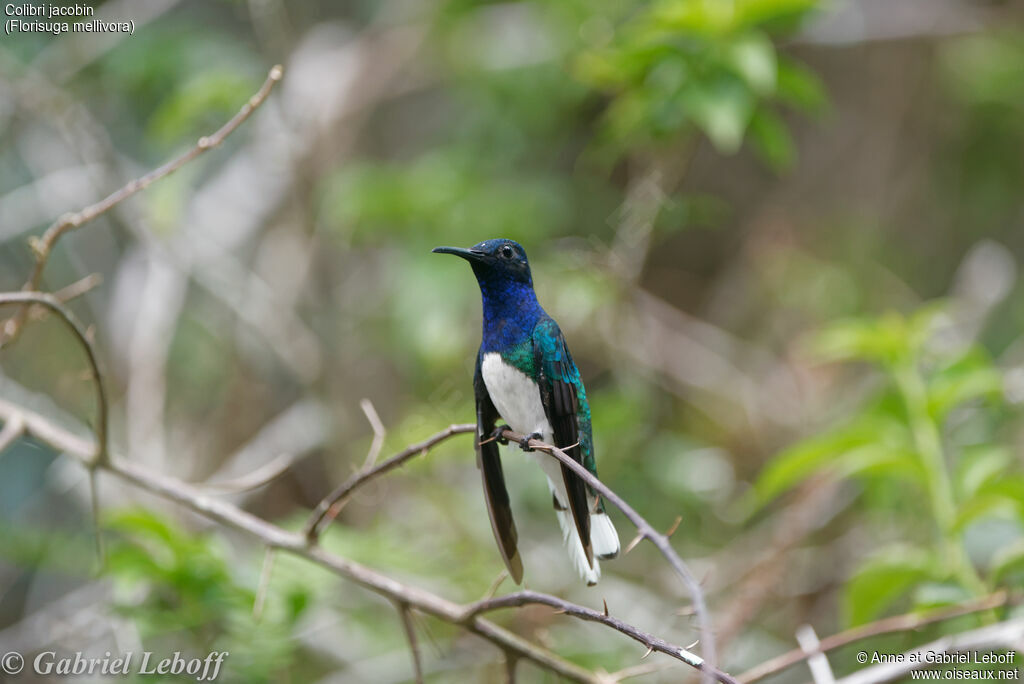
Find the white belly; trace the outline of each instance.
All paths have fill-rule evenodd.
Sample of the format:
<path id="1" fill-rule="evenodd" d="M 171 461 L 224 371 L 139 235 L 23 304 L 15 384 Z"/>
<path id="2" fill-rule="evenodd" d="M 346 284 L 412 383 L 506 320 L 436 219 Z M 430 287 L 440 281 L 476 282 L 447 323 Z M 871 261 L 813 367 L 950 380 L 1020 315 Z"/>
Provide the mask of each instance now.
<path id="1" fill-rule="evenodd" d="M 553 430 L 545 414 L 538 385 L 525 374 L 504 362 L 498 353 L 485 353 L 481 363 L 481 374 L 489 395 L 499 414 L 514 431 L 527 435 L 540 432 L 545 442 L 553 443 Z M 548 454 L 536 451 L 531 454 L 547 476 L 550 489 L 557 503 L 556 511 L 563 536 L 576 569 L 590 586 L 600 578 L 599 563 L 595 558 L 590 568 L 572 516 L 568 509 L 568 501 L 560 463 Z M 590 516 L 592 527 L 600 536 L 593 546 L 597 554 L 611 556 L 618 552 L 618 539 L 606 515 Z M 593 498 L 589 503 L 592 512 L 598 501 Z M 595 525 L 594 521 L 599 518 L 602 524 Z M 595 539 L 593 531 L 590 539 Z"/>
<path id="2" fill-rule="evenodd" d="M 504 362 L 499 353 L 491 352 L 485 354 L 481 364 L 481 373 L 491 399 L 503 420 L 515 431 L 525 435 L 540 433 L 544 442 L 553 443 L 553 430 L 545 414 L 538 385 L 524 373 Z M 550 456 L 541 452 L 532 452 L 531 455 L 548 477 L 552 489 L 562 504 L 567 500 L 559 463 Z"/>
<path id="3" fill-rule="evenodd" d="M 553 431 L 544 412 L 539 389 L 536 383 L 522 372 L 504 362 L 499 353 L 491 352 L 485 354 L 481 364 L 481 373 L 489 394 L 498 412 L 514 431 L 527 435 L 536 432 L 542 434 L 547 442 L 553 438 Z"/>

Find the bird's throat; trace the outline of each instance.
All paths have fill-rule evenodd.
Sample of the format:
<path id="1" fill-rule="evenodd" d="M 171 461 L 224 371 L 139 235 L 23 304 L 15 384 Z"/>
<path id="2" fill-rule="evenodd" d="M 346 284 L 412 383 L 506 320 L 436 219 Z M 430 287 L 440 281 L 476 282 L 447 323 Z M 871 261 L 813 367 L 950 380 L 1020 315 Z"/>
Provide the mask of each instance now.
<path id="1" fill-rule="evenodd" d="M 509 281 L 493 283 L 480 281 L 483 309 L 483 346 L 485 351 L 503 351 L 521 343 L 530 337 L 538 321 L 544 313 L 530 284 Z"/>

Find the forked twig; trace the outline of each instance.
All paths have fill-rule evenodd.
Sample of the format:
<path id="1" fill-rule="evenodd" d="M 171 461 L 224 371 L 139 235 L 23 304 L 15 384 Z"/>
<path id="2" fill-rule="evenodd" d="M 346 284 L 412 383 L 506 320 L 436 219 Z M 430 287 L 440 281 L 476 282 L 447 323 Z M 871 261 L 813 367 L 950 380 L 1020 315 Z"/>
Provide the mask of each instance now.
<path id="1" fill-rule="evenodd" d="M 667 536 L 657 531 L 625 501 L 579 463 L 558 448 L 538 440 L 530 440 L 527 446 L 551 455 L 576 474 L 603 497 L 617 507 L 637 529 L 641 537 L 651 541 L 671 565 L 691 594 L 700 629 L 703 658 L 682 649 L 680 656 L 687 664 L 703 671 L 706 679 L 717 678 L 716 657 L 710 619 L 702 589 L 689 569 L 672 547 Z M 512 442 L 520 442 L 525 436 L 508 429 L 502 432 L 502 436 Z"/>
<path id="2" fill-rule="evenodd" d="M 96 435 L 96 451 L 90 460 L 99 463 L 107 459 L 108 450 L 107 423 L 108 409 L 106 392 L 97 357 L 92 341 L 73 313 L 61 302 L 52 295 L 34 292 L 17 292 L 15 293 L 0 293 L 0 306 L 21 306 L 25 308 L 32 305 L 40 305 L 57 314 L 64 323 L 72 332 L 86 353 L 95 384 L 97 404 L 95 424 L 93 428 Z"/>
<path id="3" fill-rule="evenodd" d="M 419 443 L 412 445 L 370 469 L 357 472 L 328 495 L 321 500 L 307 521 L 303 529 L 303 534 L 312 542 L 316 540 L 323 529 L 334 518 L 356 489 L 374 479 L 402 465 L 409 460 L 428 451 L 439 443 L 455 435 L 476 431 L 476 424 L 454 424 Z"/>

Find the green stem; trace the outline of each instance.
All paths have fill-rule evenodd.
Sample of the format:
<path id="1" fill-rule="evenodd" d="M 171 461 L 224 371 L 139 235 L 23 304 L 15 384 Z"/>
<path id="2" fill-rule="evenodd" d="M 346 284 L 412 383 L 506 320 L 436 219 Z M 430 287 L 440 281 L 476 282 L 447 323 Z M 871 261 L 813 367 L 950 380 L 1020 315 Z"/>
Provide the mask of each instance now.
<path id="1" fill-rule="evenodd" d="M 928 493 L 931 507 L 940 531 L 944 555 L 958 580 L 975 595 L 982 595 L 989 590 L 969 559 L 959 534 L 955 528 L 956 506 L 953 489 L 944 455 L 939 428 L 928 408 L 927 390 L 924 381 L 912 359 L 893 364 L 892 371 L 906 408 L 916 450 L 927 479 Z"/>

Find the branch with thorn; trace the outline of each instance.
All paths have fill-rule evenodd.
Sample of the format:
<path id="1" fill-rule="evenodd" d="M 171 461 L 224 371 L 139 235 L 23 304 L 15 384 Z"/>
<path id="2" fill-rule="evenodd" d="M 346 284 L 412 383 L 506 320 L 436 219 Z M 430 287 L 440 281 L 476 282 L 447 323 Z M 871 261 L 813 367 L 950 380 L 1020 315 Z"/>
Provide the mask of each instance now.
<path id="1" fill-rule="evenodd" d="M 715 666 L 717 660 L 709 615 L 702 589 L 693 574 L 671 546 L 668 538 L 678 525 L 678 520 L 666 534 L 660 533 L 630 505 L 585 468 L 562 450 L 539 440 L 533 439 L 527 442 L 528 446 L 535 450 L 547 453 L 559 461 L 587 483 L 593 489 L 622 512 L 638 531 L 638 537 L 629 547 L 635 546 L 641 539 L 647 539 L 658 549 L 678 576 L 692 597 L 694 610 L 697 616 L 702 644 L 703 659 L 683 649 L 683 661 L 703 672 L 705 681 L 716 679 L 720 671 Z M 526 436 L 506 428 L 501 436 L 511 442 L 521 442 Z"/>

